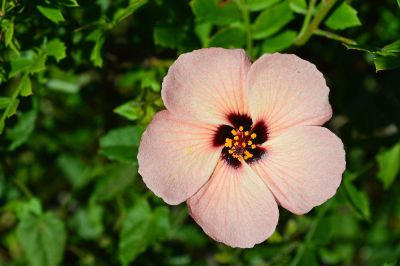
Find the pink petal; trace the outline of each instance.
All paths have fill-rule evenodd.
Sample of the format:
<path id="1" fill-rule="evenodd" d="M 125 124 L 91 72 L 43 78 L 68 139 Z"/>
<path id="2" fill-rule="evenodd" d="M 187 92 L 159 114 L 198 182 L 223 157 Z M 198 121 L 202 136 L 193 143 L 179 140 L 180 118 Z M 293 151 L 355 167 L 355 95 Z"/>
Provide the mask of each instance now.
<path id="1" fill-rule="evenodd" d="M 149 189 L 166 202 L 170 204 L 178 204 L 184 201 L 194 194 L 210 177 L 220 157 L 222 147 L 216 148 L 212 147 L 212 142 L 215 126 L 193 122 L 184 121 L 171 114 L 168 110 L 157 113 L 153 120 L 147 128 L 142 137 L 138 155 L 139 171 Z"/>
<path id="2" fill-rule="evenodd" d="M 323 203 L 334 195 L 341 181 L 342 174 L 345 169 L 345 154 L 341 140 L 326 128 L 311 126 L 298 126 L 288 130 L 279 136 L 267 142 L 263 145 L 267 150 L 265 157 L 251 166 L 255 171 L 264 181 L 270 189 L 281 206 L 296 214 L 303 214 L 309 212 L 313 207 Z"/>
<path id="3" fill-rule="evenodd" d="M 198 192 L 188 200 L 190 214 L 209 236 L 216 240 L 233 247 L 249 248 L 267 239 L 273 232 L 277 224 L 279 215 L 277 205 L 271 193 L 259 177 L 245 164 L 241 167 L 236 169 L 228 165 L 224 162 L 220 160 L 209 182 Z"/>
<path id="4" fill-rule="evenodd" d="M 191 120 L 197 120 L 210 123 L 226 124 L 226 116 L 231 113 L 238 113 L 242 114 L 247 111 L 247 107 L 244 95 L 244 89 L 247 73 L 250 67 L 250 63 L 244 51 L 240 49 L 206 48 L 181 55 L 170 68 L 167 75 L 164 79 L 162 87 L 162 98 L 167 109 L 180 116 L 186 115 Z"/>
<path id="5" fill-rule="evenodd" d="M 262 119 L 267 123 L 270 137 L 274 137 L 287 128 L 297 125 L 321 125 L 325 122 L 330 119 L 332 112 L 328 99 L 329 89 L 326 85 L 323 75 L 317 69 L 313 64 L 294 55 L 284 54 L 274 54 L 270 55 L 265 55 L 258 59 L 252 66 L 248 74 L 249 98 L 248 103 L 253 122 Z"/>

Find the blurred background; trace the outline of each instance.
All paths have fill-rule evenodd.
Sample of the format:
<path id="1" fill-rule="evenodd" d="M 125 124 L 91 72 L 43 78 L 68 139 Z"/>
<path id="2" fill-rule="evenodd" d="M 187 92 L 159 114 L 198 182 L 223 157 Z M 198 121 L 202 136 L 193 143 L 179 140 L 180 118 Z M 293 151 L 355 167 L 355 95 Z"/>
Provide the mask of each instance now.
<path id="1" fill-rule="evenodd" d="M 400 133 L 400 70 L 395 68 L 400 66 L 400 0 L 348 0 L 93 0 L 0 0 L 0 265 L 22 266 L 85 265 L 192 265 L 361 265 L 396 266 L 400 260 Z M 179 54 L 208 46 L 244 48 L 253 60 L 265 53 L 280 52 L 293 53 L 315 64 L 324 75 L 331 90 L 330 99 L 334 112 L 332 120 L 325 125 L 343 140 L 347 155 L 347 168 L 341 185 L 335 197 L 303 216 L 294 215 L 282 209 L 278 228 L 271 238 L 251 249 L 234 249 L 209 239 L 188 215 L 186 205 L 169 206 L 147 189 L 138 174 L 136 156 L 141 134 L 156 112 L 164 108 L 160 95 L 162 78 Z"/>

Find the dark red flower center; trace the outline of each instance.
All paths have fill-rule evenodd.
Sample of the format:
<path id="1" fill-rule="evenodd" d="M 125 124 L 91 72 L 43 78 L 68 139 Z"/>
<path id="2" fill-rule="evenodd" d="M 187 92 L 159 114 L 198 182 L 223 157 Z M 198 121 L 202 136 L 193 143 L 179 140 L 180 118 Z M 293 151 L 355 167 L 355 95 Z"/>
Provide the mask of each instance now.
<path id="1" fill-rule="evenodd" d="M 236 168 L 240 167 L 243 161 L 245 161 L 250 164 L 260 159 L 266 152 L 265 148 L 259 146 L 268 139 L 267 127 L 264 121 L 258 121 L 253 125 L 252 119 L 246 115 L 230 114 L 228 119 L 234 127 L 226 125 L 219 126 L 214 136 L 213 145 L 217 147 L 224 145 L 221 155 L 224 160 L 230 165 Z"/>

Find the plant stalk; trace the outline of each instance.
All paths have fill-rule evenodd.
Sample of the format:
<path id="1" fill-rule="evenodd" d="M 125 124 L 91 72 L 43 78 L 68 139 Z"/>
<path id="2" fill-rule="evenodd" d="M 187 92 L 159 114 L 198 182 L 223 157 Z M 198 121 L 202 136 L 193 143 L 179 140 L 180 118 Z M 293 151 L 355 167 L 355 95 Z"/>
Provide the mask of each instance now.
<path id="1" fill-rule="evenodd" d="M 320 36 L 328 38 L 334 40 L 350 45 L 357 45 L 357 42 L 353 40 L 336 34 L 331 32 L 325 31 L 318 29 L 314 31 L 314 34 Z"/>
<path id="2" fill-rule="evenodd" d="M 338 0 L 324 0 L 321 4 L 321 6 L 315 15 L 312 21 L 307 25 L 305 25 L 305 30 L 301 31 L 297 38 L 295 42 L 295 45 L 300 46 L 304 45 L 310 38 L 314 32 L 314 31 L 318 29 L 318 27 L 320 24 L 337 1 Z M 315 8 L 311 5 L 313 1 L 313 0 L 310 3 L 308 12 L 307 13 L 305 20 L 307 19 L 307 14 L 312 13 L 312 9 L 310 12 L 310 7 Z"/>

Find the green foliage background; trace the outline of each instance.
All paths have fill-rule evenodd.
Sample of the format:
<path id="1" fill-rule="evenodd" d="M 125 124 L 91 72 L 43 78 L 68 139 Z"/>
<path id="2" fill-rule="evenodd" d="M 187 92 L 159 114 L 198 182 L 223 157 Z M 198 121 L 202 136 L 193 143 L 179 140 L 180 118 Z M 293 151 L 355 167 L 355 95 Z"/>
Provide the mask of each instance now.
<path id="1" fill-rule="evenodd" d="M 400 0 L 308 0 L 90 0 L 0 0 L 0 200 L 0 265 L 24 265 L 43 266 L 66 265 L 377 265 L 398 265 L 400 258 L 400 133 L 400 71 L 396 67 L 400 66 Z M 171 207 L 166 205 L 146 188 L 138 175 L 136 154 L 141 134 L 155 113 L 164 107 L 160 97 L 160 85 L 169 66 L 180 53 L 207 46 L 244 47 L 253 60 L 262 54 L 280 51 L 294 53 L 314 63 L 324 74 L 331 89 L 330 99 L 334 110 L 334 116 L 327 126 L 343 139 L 347 154 L 347 169 L 338 192 L 333 199 L 304 216 L 296 216 L 282 209 L 278 230 L 264 243 L 248 250 L 234 249 L 210 240 L 188 215 L 185 205 Z"/>

